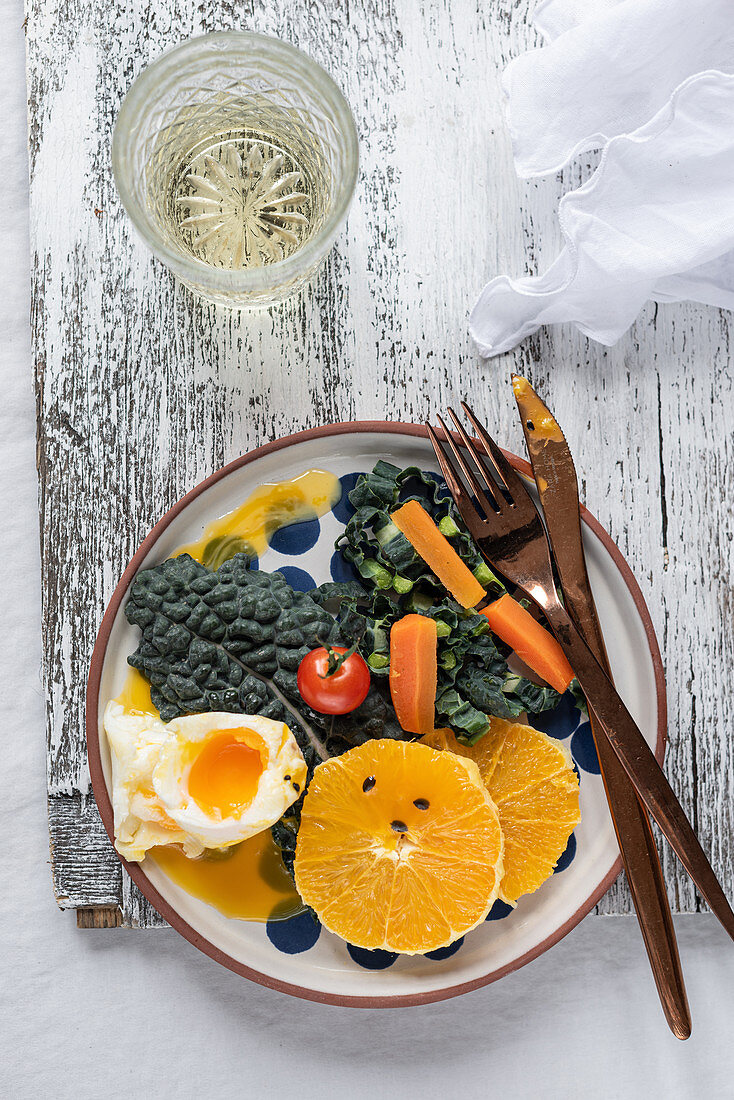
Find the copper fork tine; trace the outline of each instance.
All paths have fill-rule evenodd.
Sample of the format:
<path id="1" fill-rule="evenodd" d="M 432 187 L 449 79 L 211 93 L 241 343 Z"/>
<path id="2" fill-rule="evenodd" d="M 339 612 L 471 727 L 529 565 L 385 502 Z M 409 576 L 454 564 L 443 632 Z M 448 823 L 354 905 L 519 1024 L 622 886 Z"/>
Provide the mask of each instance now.
<path id="1" fill-rule="evenodd" d="M 512 506 L 516 507 L 525 506 L 537 511 L 536 507 L 517 471 L 512 466 L 499 447 L 476 417 L 473 411 L 466 402 L 462 401 L 461 406 L 483 446 L 502 484 L 511 498 Z M 455 424 L 457 419 L 452 414 Z"/>
<path id="2" fill-rule="evenodd" d="M 492 483 L 483 466 L 478 463 L 478 468 L 481 473 L 484 484 L 491 497 L 491 504 L 470 465 L 465 461 L 462 451 L 456 444 L 452 435 L 441 416 L 437 416 L 439 422 L 444 431 L 447 442 L 467 481 L 472 489 L 479 504 L 487 511 L 499 511 L 499 505 L 492 487 Z M 448 412 L 457 429 L 466 448 L 471 442 L 453 410 L 449 407 Z"/>
<path id="3" fill-rule="evenodd" d="M 482 538 L 484 531 L 484 525 L 482 517 L 462 485 L 461 480 L 445 451 L 434 429 L 430 424 L 426 424 L 427 431 L 440 467 L 450 492 L 458 508 L 464 522 L 477 542 Z M 444 432 L 450 448 L 455 454 L 459 450 L 440 415 L 438 419 Z M 457 456 L 455 460 L 463 471 L 463 467 Z"/>

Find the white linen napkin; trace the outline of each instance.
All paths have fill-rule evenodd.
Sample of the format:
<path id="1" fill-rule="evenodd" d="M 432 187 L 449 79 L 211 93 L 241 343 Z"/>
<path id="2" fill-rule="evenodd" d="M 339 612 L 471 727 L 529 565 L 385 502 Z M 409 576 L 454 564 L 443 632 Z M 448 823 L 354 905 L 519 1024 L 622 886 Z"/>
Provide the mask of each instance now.
<path id="1" fill-rule="evenodd" d="M 545 275 L 516 279 L 497 277 L 485 287 L 470 316 L 470 330 L 483 356 L 504 352 L 545 323 L 572 321 L 583 333 L 609 346 L 621 336 L 649 297 L 659 301 L 693 300 L 734 309 L 734 3 L 730 0 L 665 0 L 546 0 L 537 10 L 535 22 L 552 44 L 517 58 L 507 69 L 504 80 L 517 172 L 522 176 L 554 174 L 576 154 L 603 145 L 600 167 L 584 185 L 562 198 L 558 214 L 567 245 Z"/>

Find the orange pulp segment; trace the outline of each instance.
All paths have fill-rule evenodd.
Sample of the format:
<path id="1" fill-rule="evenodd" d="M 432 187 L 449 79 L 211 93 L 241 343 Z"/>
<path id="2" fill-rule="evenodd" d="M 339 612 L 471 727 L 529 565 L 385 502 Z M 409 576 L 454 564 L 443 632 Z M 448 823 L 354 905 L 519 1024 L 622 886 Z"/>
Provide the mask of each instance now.
<path id="1" fill-rule="evenodd" d="M 580 820 L 578 780 L 569 751 L 562 743 L 531 727 L 492 717 L 489 731 L 473 746 L 465 746 L 458 742 L 451 730 L 437 730 L 423 738 L 422 742 L 434 748 L 447 750 L 475 763 L 492 799 L 497 807 L 504 838 L 504 866 L 499 895 L 502 900 L 514 906 L 521 895 L 535 891 L 551 874 L 557 861 L 565 849 L 570 835 Z"/>
<path id="2" fill-rule="evenodd" d="M 318 766 L 305 796 L 296 849 L 295 882 L 303 901 L 314 909 L 325 927 L 356 946 L 410 954 L 423 953 L 448 945 L 483 921 L 497 896 L 502 872 L 503 841 L 497 812 L 474 762 L 457 755 L 436 751 L 423 744 L 374 739 Z"/>

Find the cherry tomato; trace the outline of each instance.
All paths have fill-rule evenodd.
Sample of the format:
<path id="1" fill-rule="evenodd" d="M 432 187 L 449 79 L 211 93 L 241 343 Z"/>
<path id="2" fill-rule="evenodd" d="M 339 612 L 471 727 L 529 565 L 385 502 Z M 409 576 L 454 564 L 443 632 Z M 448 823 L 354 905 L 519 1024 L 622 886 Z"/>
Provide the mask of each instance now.
<path id="1" fill-rule="evenodd" d="M 318 648 L 308 653 L 300 663 L 297 675 L 298 690 L 305 701 L 315 711 L 325 714 L 346 714 L 357 708 L 367 696 L 370 685 L 370 671 L 364 659 L 357 653 L 350 655 L 332 675 L 328 675 L 329 653 L 326 648 Z M 348 651 L 344 648 L 334 646 L 331 651 L 340 656 Z"/>

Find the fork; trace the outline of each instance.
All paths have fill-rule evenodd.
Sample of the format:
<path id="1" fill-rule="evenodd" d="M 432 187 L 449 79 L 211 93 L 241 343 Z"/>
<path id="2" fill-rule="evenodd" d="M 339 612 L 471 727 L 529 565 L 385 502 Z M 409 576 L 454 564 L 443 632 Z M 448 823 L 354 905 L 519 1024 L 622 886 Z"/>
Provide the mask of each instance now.
<path id="1" fill-rule="evenodd" d="M 452 409 L 448 410 L 469 461 L 442 418 L 438 417 L 447 446 L 443 446 L 432 426 L 426 425 L 438 461 L 461 516 L 486 559 L 540 608 L 573 668 L 594 718 L 609 742 L 649 812 L 730 937 L 734 940 L 734 914 L 704 851 L 675 794 L 651 750 L 606 673 L 580 635 L 562 604 L 555 581 L 548 539 L 536 505 L 519 475 L 466 403 L 461 405 L 482 447 L 482 454 Z M 457 468 L 461 471 L 474 499 L 463 484 Z M 489 459 L 493 473 L 489 471 L 481 454 Z"/>

